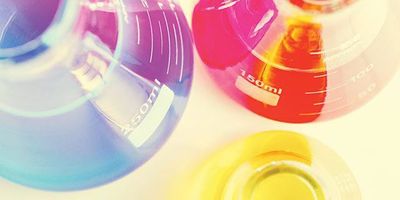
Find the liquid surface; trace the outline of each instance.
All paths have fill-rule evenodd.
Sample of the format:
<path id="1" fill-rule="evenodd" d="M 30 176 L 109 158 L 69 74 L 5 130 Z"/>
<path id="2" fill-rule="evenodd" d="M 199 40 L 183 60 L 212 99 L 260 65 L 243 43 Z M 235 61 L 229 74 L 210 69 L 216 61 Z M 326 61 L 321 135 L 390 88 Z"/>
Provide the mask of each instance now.
<path id="1" fill-rule="evenodd" d="M 230 145 L 213 155 L 191 173 L 184 180 L 177 184 L 175 194 L 169 199 L 180 200 L 238 200 L 242 199 L 255 200 L 267 199 L 272 200 L 316 200 L 335 199 L 352 200 L 361 198 L 357 184 L 346 165 L 337 155 L 319 142 L 296 133 L 285 131 L 269 131 L 256 134 Z M 347 177 L 345 180 L 340 177 Z"/>
<path id="2" fill-rule="evenodd" d="M 271 200 L 314 200 L 324 199 L 318 197 L 315 191 L 318 190 L 311 185 L 302 177 L 293 174 L 287 173 L 283 173 L 285 174 L 274 175 L 263 181 L 256 187 L 254 191 L 251 200 L 264 200 L 266 199 Z"/>

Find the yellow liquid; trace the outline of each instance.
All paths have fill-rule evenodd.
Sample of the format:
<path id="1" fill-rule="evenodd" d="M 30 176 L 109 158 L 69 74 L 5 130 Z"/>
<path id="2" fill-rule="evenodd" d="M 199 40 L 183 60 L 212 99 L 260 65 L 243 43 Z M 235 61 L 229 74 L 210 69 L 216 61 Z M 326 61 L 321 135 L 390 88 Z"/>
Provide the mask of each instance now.
<path id="1" fill-rule="evenodd" d="M 312 187 L 308 184 L 302 179 L 294 175 L 290 174 L 282 174 L 280 175 L 275 175 L 265 180 L 256 188 L 252 197 L 253 200 L 263 200 L 267 199 L 272 200 L 296 200 L 294 199 L 303 200 L 313 200 L 317 199 Z"/>
<path id="2" fill-rule="evenodd" d="M 359 189 L 344 162 L 332 151 L 316 141 L 303 135 L 288 131 L 269 131 L 253 135 L 230 145 L 222 149 L 192 171 L 180 179 L 170 193 L 168 200 L 324 200 L 328 199 L 361 200 L 361 195 Z M 346 180 L 336 178 L 345 176 Z"/>
<path id="3" fill-rule="evenodd" d="M 252 191 L 248 195 L 250 196 L 243 198 L 250 200 L 325 200 L 325 198 L 321 187 L 315 179 L 307 173 L 295 168 L 290 167 L 286 166 L 278 166 L 278 167 L 269 171 L 270 174 L 265 175 L 265 177 L 261 177 L 261 180 L 254 186 L 252 186 Z"/>
<path id="4" fill-rule="evenodd" d="M 307 138 L 301 135 L 292 132 L 282 131 L 270 131 L 268 134 L 264 133 L 257 134 L 229 146 L 216 154 L 196 170 L 193 175 L 189 177 L 189 181 L 183 185 L 177 195 L 172 199 L 193 200 L 325 200 L 324 194 L 322 188 L 317 181 L 309 173 L 302 169 L 311 166 L 313 161 L 313 156 Z"/>

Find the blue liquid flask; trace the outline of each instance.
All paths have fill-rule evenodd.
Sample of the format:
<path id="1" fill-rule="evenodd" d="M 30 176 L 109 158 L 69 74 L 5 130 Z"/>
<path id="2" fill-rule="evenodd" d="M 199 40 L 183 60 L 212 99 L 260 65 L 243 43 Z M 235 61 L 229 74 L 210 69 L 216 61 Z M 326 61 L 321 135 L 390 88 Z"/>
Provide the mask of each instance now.
<path id="1" fill-rule="evenodd" d="M 193 53 L 189 27 L 179 5 L 170 1 L 88 0 L 78 1 L 56 0 L 0 0 L 0 104 L 0 176 L 17 183 L 40 189 L 61 191 L 86 189 L 108 183 L 128 174 L 144 163 L 161 147 L 173 130 L 183 113 L 191 87 L 193 67 Z"/>

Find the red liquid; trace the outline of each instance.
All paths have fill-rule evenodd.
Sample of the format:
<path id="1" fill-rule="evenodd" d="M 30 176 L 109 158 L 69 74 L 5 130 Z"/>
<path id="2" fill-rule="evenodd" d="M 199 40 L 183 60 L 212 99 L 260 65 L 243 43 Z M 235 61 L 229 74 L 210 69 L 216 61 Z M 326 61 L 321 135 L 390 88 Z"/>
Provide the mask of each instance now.
<path id="1" fill-rule="evenodd" d="M 265 32 L 269 27 L 269 23 L 276 17 L 277 11 L 273 1 L 256 0 L 250 1 L 239 1 L 231 7 L 225 8 L 224 0 L 216 0 L 214 1 L 206 0 L 200 2 L 196 7 L 193 16 L 193 31 L 197 48 L 202 59 L 209 67 L 222 69 L 237 64 L 243 60 L 257 44 L 263 36 Z M 266 16 L 269 11 L 272 18 L 264 23 L 266 24 L 258 29 L 256 25 Z"/>
<path id="2" fill-rule="evenodd" d="M 375 96 L 385 85 L 395 73 L 399 65 L 400 45 L 400 28 L 393 25 L 398 23 L 398 19 L 389 9 L 389 4 L 366 1 L 355 4 L 350 4 L 354 1 L 344 1 L 321 10 L 313 10 L 305 5 L 292 0 L 292 8 L 300 7 L 309 14 L 290 12 L 281 4 L 275 10 L 271 7 L 262 11 L 255 16 L 249 7 L 257 7 L 260 1 L 241 1 L 244 5 L 237 3 L 221 10 L 209 1 L 202 1 L 196 6 L 193 22 L 193 27 L 196 44 L 200 56 L 208 68 L 211 75 L 219 87 L 239 103 L 254 112 L 265 117 L 283 122 L 302 123 L 335 118 L 348 113 L 363 105 Z M 354 6 L 352 12 L 336 15 L 335 11 L 346 8 L 346 6 Z M 362 14 L 371 7 L 376 7 L 375 11 L 366 15 Z M 267 20 L 263 20 L 270 10 L 276 12 Z M 228 10 L 236 16 L 226 21 Z M 237 16 L 246 16 L 255 19 L 244 23 L 245 17 Z M 215 23 L 223 18 L 225 25 Z M 382 49 L 390 49 L 383 56 Z M 275 1 L 262 1 L 264 6 L 269 2 Z M 315 16 L 315 11 L 324 12 Z M 199 9 L 213 7 L 217 9 Z"/>
<path id="3" fill-rule="evenodd" d="M 292 19 L 289 23 L 287 30 L 282 39 L 277 43 L 268 59 L 272 63 L 267 63 L 256 61 L 249 65 L 253 66 L 253 73 L 257 79 L 263 81 L 264 85 L 268 85 L 278 90 L 279 100 L 276 105 L 270 105 L 262 103 L 252 98 L 247 99 L 248 107 L 257 113 L 278 120 L 294 122 L 303 122 L 312 121 L 319 117 L 319 114 L 309 116 L 305 113 L 320 113 L 322 109 L 325 99 L 326 93 L 310 95 L 306 92 L 311 90 L 320 91 L 325 91 L 327 86 L 326 67 L 322 55 L 318 53 L 322 50 L 321 31 L 321 25 L 310 22 L 300 20 Z M 293 70 L 300 70 L 298 71 L 289 71 L 281 68 L 275 65 L 287 67 Z M 319 75 L 322 78 L 314 78 Z"/>

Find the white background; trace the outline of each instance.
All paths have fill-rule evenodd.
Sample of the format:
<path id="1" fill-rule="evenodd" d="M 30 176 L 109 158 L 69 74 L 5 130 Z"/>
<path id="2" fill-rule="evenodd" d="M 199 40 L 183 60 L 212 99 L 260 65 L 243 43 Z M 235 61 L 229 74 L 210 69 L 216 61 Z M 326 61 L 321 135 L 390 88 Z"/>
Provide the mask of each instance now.
<path id="1" fill-rule="evenodd" d="M 400 110 L 400 73 L 394 78 L 380 94 L 369 103 L 360 109 L 348 115 L 331 121 L 300 125 L 279 123 L 258 116 L 243 108 L 231 100 L 218 89 L 207 75 L 196 54 L 195 77 L 192 92 L 187 109 L 179 126 L 163 148 L 150 161 L 130 175 L 114 183 L 98 188 L 86 191 L 67 193 L 56 193 L 40 191 L 27 188 L 0 179 L 0 200 L 112 200 L 164 200 L 166 192 L 176 176 L 187 170 L 191 166 L 200 161 L 222 146 L 250 134 L 266 130 L 283 129 L 296 131 L 316 138 L 332 148 L 345 159 L 356 177 L 359 184 L 365 200 L 400 199 L 399 187 L 400 183 L 400 124 L 399 116 Z M 189 0 L 181 0 L 183 6 L 189 17 L 194 3 Z"/>

